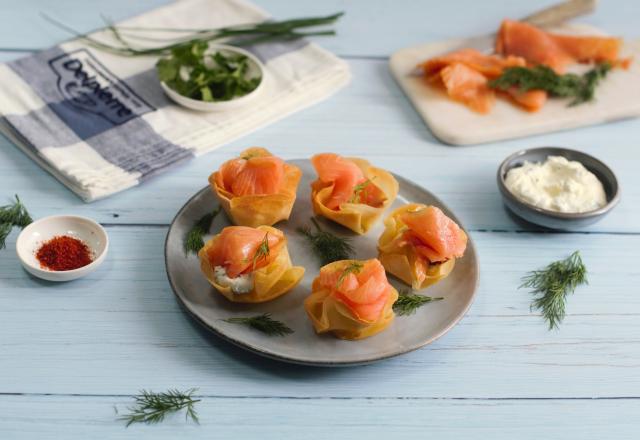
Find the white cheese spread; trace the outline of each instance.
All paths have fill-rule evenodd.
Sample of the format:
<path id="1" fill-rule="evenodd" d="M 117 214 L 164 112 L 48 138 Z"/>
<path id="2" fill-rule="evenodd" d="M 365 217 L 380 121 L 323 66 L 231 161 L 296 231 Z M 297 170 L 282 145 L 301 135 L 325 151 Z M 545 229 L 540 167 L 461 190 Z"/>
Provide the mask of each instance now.
<path id="1" fill-rule="evenodd" d="M 580 162 L 570 161 L 560 156 L 549 156 L 544 163 L 534 163 L 526 161 L 522 166 L 514 168 L 508 171 L 505 181 L 506 187 L 518 198 L 528 203 L 543 209 L 559 212 L 570 213 L 579 213 L 598 209 L 607 203 L 606 196 L 603 186 L 596 176 L 585 168 Z"/>
<path id="2" fill-rule="evenodd" d="M 251 292 L 254 287 L 253 273 L 245 274 L 232 278 L 228 277 L 225 267 L 219 266 L 214 266 L 214 275 L 217 283 L 225 287 L 230 287 L 233 293 L 238 294 L 245 294 Z"/>

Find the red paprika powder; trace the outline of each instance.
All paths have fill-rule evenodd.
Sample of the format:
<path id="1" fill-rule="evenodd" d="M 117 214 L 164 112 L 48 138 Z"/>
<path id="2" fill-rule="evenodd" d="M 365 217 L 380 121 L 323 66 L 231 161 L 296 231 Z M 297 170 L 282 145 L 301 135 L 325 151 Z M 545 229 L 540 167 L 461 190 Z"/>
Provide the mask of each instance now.
<path id="1" fill-rule="evenodd" d="M 76 269 L 87 265 L 92 262 L 92 253 L 88 246 L 81 240 L 68 236 L 56 236 L 42 244 L 35 254 L 42 267 L 55 271 L 66 271 Z"/>

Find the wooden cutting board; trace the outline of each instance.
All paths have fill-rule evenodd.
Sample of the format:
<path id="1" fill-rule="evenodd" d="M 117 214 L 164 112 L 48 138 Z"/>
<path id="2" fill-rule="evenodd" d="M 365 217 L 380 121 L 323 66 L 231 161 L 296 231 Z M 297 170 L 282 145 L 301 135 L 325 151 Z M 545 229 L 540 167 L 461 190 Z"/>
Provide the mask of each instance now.
<path id="1" fill-rule="evenodd" d="M 633 56 L 634 61 L 628 70 L 618 69 L 612 70 L 596 91 L 596 101 L 573 107 L 566 107 L 569 101 L 564 99 L 549 99 L 543 108 L 535 113 L 530 113 L 517 107 L 505 99 L 498 98 L 490 114 L 482 115 L 474 112 L 463 105 L 448 98 L 444 91 L 426 84 L 422 78 L 410 75 L 417 64 L 432 57 L 466 46 L 476 47 L 479 39 L 455 40 L 424 44 L 399 50 L 391 56 L 389 64 L 394 77 L 434 135 L 447 144 L 460 145 L 484 143 L 604 123 L 619 119 L 640 116 L 640 41 L 624 42 L 622 57 Z M 604 34 L 600 30 L 584 25 L 565 25 L 552 31 L 576 34 Z M 589 69 L 584 66 L 577 66 L 577 71 L 582 72 Z"/>

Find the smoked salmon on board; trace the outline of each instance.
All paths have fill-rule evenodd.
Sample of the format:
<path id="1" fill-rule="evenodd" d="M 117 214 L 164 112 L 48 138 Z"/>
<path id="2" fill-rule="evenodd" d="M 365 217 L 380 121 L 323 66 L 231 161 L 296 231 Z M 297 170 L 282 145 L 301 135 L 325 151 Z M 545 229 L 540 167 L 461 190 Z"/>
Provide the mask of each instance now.
<path id="1" fill-rule="evenodd" d="M 443 85 L 449 97 L 465 105 L 472 110 L 482 114 L 490 113 L 498 90 L 491 86 L 491 81 L 502 76 L 505 70 L 512 68 L 525 68 L 541 65 L 547 66 L 558 74 L 564 74 L 569 65 L 579 63 L 607 63 L 611 66 L 627 68 L 631 60 L 620 60 L 619 55 L 622 39 L 618 38 L 593 35 L 585 36 L 574 36 L 551 33 L 527 23 L 507 19 L 503 21 L 495 40 L 495 54 L 484 53 L 472 48 L 465 48 L 428 59 L 417 66 L 428 84 L 435 85 Z M 500 90 L 516 104 L 531 112 L 537 111 L 546 103 L 547 91 L 540 89 L 521 89 L 514 85 Z"/>
<path id="2" fill-rule="evenodd" d="M 430 129 L 433 136 L 446 143 L 456 145 L 478 144 L 603 123 L 619 119 L 640 116 L 640 61 L 640 41 L 626 39 L 621 42 L 617 60 L 636 59 L 626 69 L 620 68 L 612 69 L 604 81 L 598 87 L 595 101 L 568 108 L 566 99 L 547 99 L 545 93 L 524 94 L 509 90 L 509 96 L 498 94 L 490 113 L 481 114 L 452 99 L 443 85 L 436 87 L 426 87 L 424 83 L 433 80 L 442 81 L 438 76 L 418 76 L 414 74 L 417 65 L 431 59 L 441 58 L 446 54 L 468 47 L 477 47 L 486 37 L 473 38 L 427 43 L 399 50 L 392 55 L 389 63 L 393 76 Z M 569 36 L 607 36 L 604 32 L 591 26 L 574 24 L 566 24 L 548 30 L 553 34 Z M 568 72 L 584 73 L 590 66 L 572 63 L 567 68 Z M 538 112 L 525 111 L 530 107 L 534 109 L 543 106 Z M 576 58 L 583 57 L 577 53 Z"/>

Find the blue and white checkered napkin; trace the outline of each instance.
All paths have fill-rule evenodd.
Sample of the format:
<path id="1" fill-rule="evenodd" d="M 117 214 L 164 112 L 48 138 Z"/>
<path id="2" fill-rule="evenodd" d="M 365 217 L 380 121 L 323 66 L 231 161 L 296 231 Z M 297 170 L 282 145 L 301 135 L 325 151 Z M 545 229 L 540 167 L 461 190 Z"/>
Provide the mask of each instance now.
<path id="1" fill-rule="evenodd" d="M 265 63 L 268 73 L 265 77 L 269 82 L 264 92 L 251 106 L 218 113 L 200 113 L 184 109 L 171 103 L 161 89 L 154 69 L 155 57 L 123 57 L 96 50 L 76 39 L 36 54 L 0 66 L 0 130 L 36 161 L 87 202 L 92 201 L 129 188 L 177 163 L 212 150 L 236 138 L 328 97 L 350 80 L 348 64 L 314 44 L 303 41 L 267 43 L 247 48 Z M 266 20 L 267 14 L 243 0 L 182 0 L 123 22 L 127 26 L 174 28 L 215 28 Z M 90 36 L 105 41 L 113 41 L 109 32 L 99 31 Z"/>

